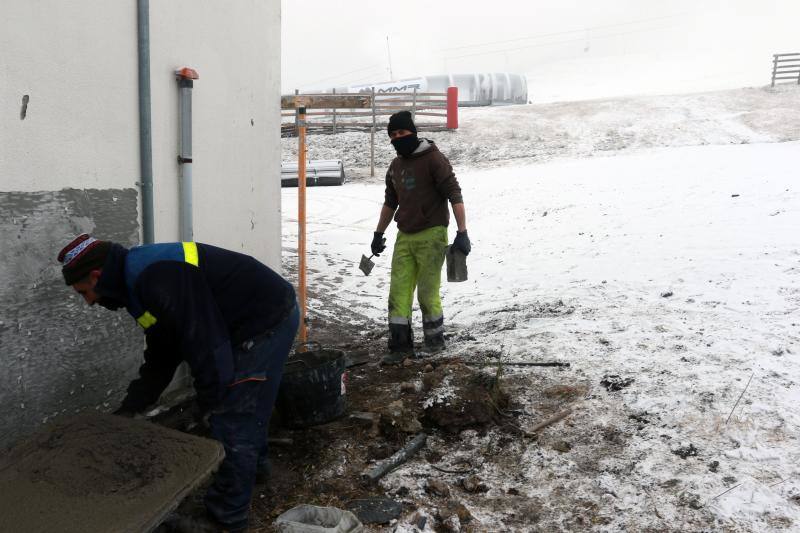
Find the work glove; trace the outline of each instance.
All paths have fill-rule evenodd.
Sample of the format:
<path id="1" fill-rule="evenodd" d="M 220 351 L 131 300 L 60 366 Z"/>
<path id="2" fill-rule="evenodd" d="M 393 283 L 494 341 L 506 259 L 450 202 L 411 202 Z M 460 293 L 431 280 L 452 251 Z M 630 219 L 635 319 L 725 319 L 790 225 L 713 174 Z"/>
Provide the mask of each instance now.
<path id="1" fill-rule="evenodd" d="M 191 419 L 185 427 L 183 431 L 204 435 L 210 433 L 210 418 L 211 412 L 208 410 L 203 408 L 195 401 L 190 408 Z"/>
<path id="2" fill-rule="evenodd" d="M 458 231 L 453 242 L 452 246 L 456 249 L 462 252 L 466 256 L 470 254 L 471 248 L 471 243 L 466 230 L 462 231 Z"/>
<path id="3" fill-rule="evenodd" d="M 385 246 L 386 239 L 383 237 L 384 233 L 375 231 L 373 239 L 371 245 L 371 250 L 373 255 L 378 256 L 386 249 L 386 244 Z"/>

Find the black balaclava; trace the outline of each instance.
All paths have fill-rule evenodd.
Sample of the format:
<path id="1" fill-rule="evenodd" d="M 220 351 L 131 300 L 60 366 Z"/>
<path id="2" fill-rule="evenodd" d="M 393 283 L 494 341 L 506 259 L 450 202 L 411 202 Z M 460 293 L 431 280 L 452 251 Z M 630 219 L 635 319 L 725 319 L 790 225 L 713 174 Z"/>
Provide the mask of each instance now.
<path id="1" fill-rule="evenodd" d="M 411 132 L 413 134 L 391 140 L 391 143 L 399 155 L 405 157 L 411 155 L 418 146 L 420 142 L 417 136 L 417 129 L 413 121 L 413 117 L 409 111 L 400 111 L 390 116 L 389 122 L 387 128 L 387 133 L 390 134 L 394 131 L 403 129 Z"/>
<path id="2" fill-rule="evenodd" d="M 110 297 L 104 296 L 100 296 L 96 301 L 97 304 L 109 310 L 115 311 L 125 306 L 125 304 Z"/>
<path id="3" fill-rule="evenodd" d="M 406 157 L 410 155 L 416 150 L 420 143 L 420 142 L 420 141 L 415 133 L 402 137 L 397 138 L 392 140 L 391 143 L 399 155 L 403 157 Z"/>
<path id="4" fill-rule="evenodd" d="M 94 289 L 99 297 L 95 303 L 113 311 L 127 306 L 128 300 L 127 287 L 125 283 L 125 258 L 127 255 L 127 249 L 117 243 L 113 243 L 108 252 L 108 257 L 102 269 L 102 274 Z"/>

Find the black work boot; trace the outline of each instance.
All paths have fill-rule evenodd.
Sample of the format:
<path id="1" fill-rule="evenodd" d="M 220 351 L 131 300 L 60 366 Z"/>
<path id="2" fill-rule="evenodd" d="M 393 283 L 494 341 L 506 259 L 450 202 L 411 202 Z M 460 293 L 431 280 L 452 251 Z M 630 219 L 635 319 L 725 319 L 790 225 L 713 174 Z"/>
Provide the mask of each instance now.
<path id="1" fill-rule="evenodd" d="M 429 353 L 437 353 L 443 351 L 446 347 L 443 333 L 441 332 L 431 336 L 425 336 L 425 340 L 424 338 L 426 348 Z"/>
<path id="2" fill-rule="evenodd" d="M 220 523 L 208 516 L 187 516 L 171 513 L 159 527 L 163 530 L 172 533 L 242 533 L 246 532 L 248 528 L 246 523 L 235 525 L 228 525 Z"/>
<path id="3" fill-rule="evenodd" d="M 424 340 L 427 353 L 436 353 L 445 349 L 444 328 L 443 316 L 441 314 L 435 317 L 423 316 L 423 324 Z"/>
<path id="4" fill-rule="evenodd" d="M 381 364 L 388 365 L 401 363 L 405 358 L 414 356 L 413 341 L 413 332 L 410 324 L 389 324 L 389 330 L 390 334 L 388 342 L 389 354 L 383 357 Z"/>

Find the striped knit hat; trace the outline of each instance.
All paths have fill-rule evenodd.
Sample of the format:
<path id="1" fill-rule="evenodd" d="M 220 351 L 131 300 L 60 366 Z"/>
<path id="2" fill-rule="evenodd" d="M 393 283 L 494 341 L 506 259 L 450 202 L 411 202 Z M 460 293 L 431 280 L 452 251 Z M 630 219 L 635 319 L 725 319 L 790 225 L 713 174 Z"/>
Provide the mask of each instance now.
<path id="1" fill-rule="evenodd" d="M 93 270 L 102 269 L 112 242 L 98 240 L 85 233 L 78 236 L 60 251 L 57 258 L 62 265 L 62 273 L 67 285 L 71 285 L 85 278 Z"/>

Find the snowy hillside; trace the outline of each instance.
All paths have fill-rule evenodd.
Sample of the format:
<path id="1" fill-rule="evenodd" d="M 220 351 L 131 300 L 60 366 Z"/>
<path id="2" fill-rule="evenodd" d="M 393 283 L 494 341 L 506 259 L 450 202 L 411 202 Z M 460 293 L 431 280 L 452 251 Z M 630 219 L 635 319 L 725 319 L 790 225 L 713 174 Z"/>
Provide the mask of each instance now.
<path id="1" fill-rule="evenodd" d="M 486 494 L 457 494 L 475 518 L 472 531 L 787 531 L 800 529 L 800 271 L 800 185 L 800 86 L 773 89 L 749 89 L 681 96 L 650 97 L 463 110 L 461 130 L 430 135 L 452 160 L 463 189 L 473 250 L 468 260 L 470 281 L 442 286 L 449 348 L 446 355 L 469 361 L 562 361 L 570 368 L 506 368 L 511 383 L 525 383 L 516 390 L 522 430 L 542 420 L 553 390 L 576 390 L 571 417 L 543 432 L 537 441 L 498 439 L 496 432 L 463 431 L 455 445 L 432 436 L 428 447 L 450 456 L 481 456 L 477 474 L 488 487 Z M 368 340 L 384 328 L 390 254 L 376 259 L 377 266 L 368 278 L 357 269 L 359 257 L 367 251 L 382 201 L 381 175 L 391 155 L 386 142 L 380 152 L 378 176 L 337 187 L 308 189 L 309 284 L 313 287 L 310 316 L 356 329 Z M 310 137 L 310 158 L 343 158 L 348 169 L 368 167 L 368 134 Z M 429 505 L 421 478 L 430 470 L 424 461 L 412 461 L 381 482 L 387 492 L 400 485 L 412 488 L 406 498 L 422 509 Z M 283 220 L 287 270 L 294 272 L 297 189 L 283 189 Z M 284 141 L 284 159 L 291 159 L 294 139 Z M 384 531 L 415 531 L 402 521 Z M 420 328 L 420 315 L 415 309 L 414 326 Z M 394 227 L 386 235 L 394 242 Z"/>
<path id="2" fill-rule="evenodd" d="M 424 135 L 434 140 L 458 170 L 475 167 L 484 168 L 512 162 L 542 162 L 557 158 L 590 157 L 628 149 L 765 142 L 780 142 L 800 139 L 800 92 L 793 84 L 773 88 L 753 88 L 675 96 L 649 96 L 490 108 L 460 108 L 460 129 L 455 132 L 431 132 Z M 336 135 L 316 135 L 308 138 L 308 159 L 343 159 L 347 175 L 358 180 L 369 176 L 370 138 L 369 133 L 347 133 Z M 385 132 L 376 133 L 376 177 L 382 179 L 386 167 L 394 155 Z M 283 138 L 283 160 L 296 160 L 297 138 Z"/>

